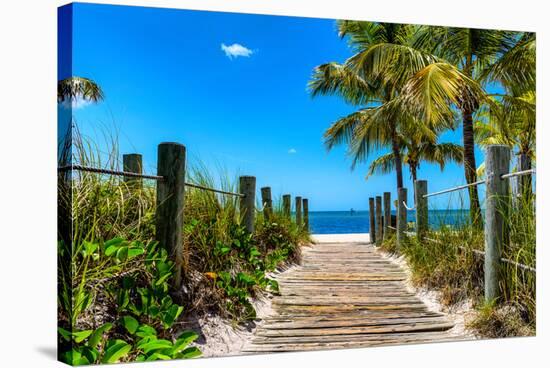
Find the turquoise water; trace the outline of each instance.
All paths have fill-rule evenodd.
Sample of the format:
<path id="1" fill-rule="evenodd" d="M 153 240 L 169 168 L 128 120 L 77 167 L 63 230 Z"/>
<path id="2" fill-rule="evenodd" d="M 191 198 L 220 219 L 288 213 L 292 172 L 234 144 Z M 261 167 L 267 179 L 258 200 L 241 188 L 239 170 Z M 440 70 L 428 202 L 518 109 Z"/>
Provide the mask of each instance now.
<path id="1" fill-rule="evenodd" d="M 313 234 L 332 234 L 355 233 L 369 233 L 369 211 L 356 211 L 352 213 L 349 211 L 311 211 L 309 215 L 310 229 Z M 430 210 L 428 214 L 428 220 L 431 227 L 438 227 L 442 225 L 456 225 L 468 219 L 468 210 Z M 407 211 L 407 217 L 409 222 L 415 222 L 416 211 Z M 395 216 L 395 210 L 391 213 Z"/>

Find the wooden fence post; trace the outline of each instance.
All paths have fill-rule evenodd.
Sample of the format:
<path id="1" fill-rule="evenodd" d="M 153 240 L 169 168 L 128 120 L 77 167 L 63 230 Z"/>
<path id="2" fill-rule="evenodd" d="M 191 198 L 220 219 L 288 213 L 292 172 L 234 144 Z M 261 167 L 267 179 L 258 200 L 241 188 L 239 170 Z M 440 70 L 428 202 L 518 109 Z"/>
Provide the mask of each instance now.
<path id="1" fill-rule="evenodd" d="M 484 271 L 485 301 L 492 301 L 500 297 L 499 278 L 500 262 L 502 249 L 506 235 L 506 213 L 509 200 L 509 184 L 508 179 L 502 179 L 501 175 L 509 173 L 510 161 L 510 150 L 508 146 L 502 145 L 489 145 L 487 149 L 485 160 L 486 166 L 486 191 L 485 236 L 485 256 Z"/>
<path id="2" fill-rule="evenodd" d="M 303 214 L 304 226 L 307 231 L 309 231 L 309 221 L 308 204 L 308 200 L 307 198 L 303 198 L 302 202 L 303 204 Z"/>
<path id="3" fill-rule="evenodd" d="M 384 216 L 383 223 L 384 221 L 384 229 L 383 231 L 384 239 L 388 239 L 390 234 L 391 234 L 391 229 L 388 227 L 391 226 L 391 193 L 389 192 L 384 192 L 383 194 Z"/>
<path id="4" fill-rule="evenodd" d="M 250 233 L 254 233 L 255 217 L 255 203 L 256 181 L 256 177 L 252 176 L 240 176 L 239 181 L 239 188 L 241 196 L 239 203 L 240 215 L 246 230 Z"/>
<path id="5" fill-rule="evenodd" d="M 169 253 L 175 264 L 175 269 L 173 282 L 176 290 L 181 287 L 182 272 L 184 265 L 183 239 L 182 235 L 183 227 L 183 213 L 184 207 L 186 152 L 185 146 L 178 143 L 165 142 L 158 145 L 157 175 L 164 178 L 158 181 L 157 188 L 156 233 L 156 239 Z"/>
<path id="6" fill-rule="evenodd" d="M 263 209 L 264 217 L 267 222 L 271 217 L 272 213 L 272 201 L 271 188 L 269 187 L 265 187 L 261 188 L 261 193 Z"/>
<path id="7" fill-rule="evenodd" d="M 283 210 L 284 216 L 288 218 L 289 220 L 291 217 L 291 196 L 290 194 L 286 194 L 284 195 L 283 196 Z"/>
<path id="8" fill-rule="evenodd" d="M 414 184 L 415 188 L 416 208 L 416 230 L 418 239 L 423 239 L 428 230 L 428 199 L 424 197 L 427 193 L 427 180 L 416 180 Z"/>
<path id="9" fill-rule="evenodd" d="M 142 174 L 142 154 L 123 154 L 123 171 L 126 172 L 134 173 L 138 174 Z M 124 177 L 124 180 L 128 186 L 133 188 L 140 189 L 142 188 L 142 179 L 135 177 Z"/>
<path id="10" fill-rule="evenodd" d="M 371 244 L 376 242 L 376 232 L 375 215 L 375 211 L 374 198 L 370 196 L 369 201 L 369 236 Z"/>
<path id="11" fill-rule="evenodd" d="M 383 234 L 382 213 L 382 197 L 380 196 L 376 196 L 375 204 L 376 210 L 376 244 L 379 245 L 382 243 L 383 238 Z"/>
<path id="12" fill-rule="evenodd" d="M 302 224 L 302 207 L 301 209 L 302 203 L 302 197 L 298 196 L 296 197 L 295 198 L 295 204 L 296 220 L 296 224 L 300 227 Z"/>
<path id="13" fill-rule="evenodd" d="M 407 228 L 407 210 L 405 206 L 407 202 L 407 188 L 398 188 L 397 213 L 397 250 L 399 250 L 403 243 L 406 238 L 405 232 Z"/>

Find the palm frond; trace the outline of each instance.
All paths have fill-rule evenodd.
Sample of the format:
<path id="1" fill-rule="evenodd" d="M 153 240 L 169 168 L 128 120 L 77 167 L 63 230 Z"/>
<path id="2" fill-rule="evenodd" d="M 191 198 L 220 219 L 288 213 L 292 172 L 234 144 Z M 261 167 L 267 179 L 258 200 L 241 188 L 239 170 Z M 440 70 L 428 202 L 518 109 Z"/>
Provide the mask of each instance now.
<path id="1" fill-rule="evenodd" d="M 73 100 L 79 97 L 92 102 L 97 102 L 104 99 L 104 95 L 100 86 L 90 79 L 76 76 L 74 76 L 58 81 L 58 102 L 63 102 L 69 100 Z"/>
<path id="2" fill-rule="evenodd" d="M 403 89 L 401 97 L 418 119 L 433 124 L 443 121 L 452 121 L 454 116 L 453 106 L 463 109 L 468 107 L 475 111 L 480 102 L 485 99 L 485 95 L 478 83 L 465 75 L 454 66 L 448 63 L 437 62 L 427 66 L 415 74 L 407 83 Z"/>
<path id="3" fill-rule="evenodd" d="M 517 41 L 515 45 L 508 50 L 489 67 L 481 75 L 482 80 L 490 81 L 495 80 L 500 82 L 509 89 L 515 86 L 520 86 L 524 89 L 534 89 L 536 80 L 536 38 L 534 33 L 527 32 Z"/>
<path id="4" fill-rule="evenodd" d="M 395 159 L 393 153 L 387 153 L 373 160 L 369 166 L 367 174 L 365 180 L 376 174 L 387 174 L 392 172 L 395 168 Z"/>
<path id="5" fill-rule="evenodd" d="M 389 146 L 392 141 L 392 134 L 389 122 L 396 120 L 397 109 L 397 105 L 394 100 L 385 104 L 380 106 L 363 109 L 362 112 L 360 124 L 357 124 L 353 132 L 353 135 L 349 145 L 348 155 L 352 157 L 352 169 L 354 169 L 358 163 L 363 162 L 367 159 L 370 153 L 373 149 L 377 149 Z"/>
<path id="6" fill-rule="evenodd" d="M 432 146 L 432 147 L 429 151 L 424 153 L 421 157 L 428 161 L 440 164 L 440 169 L 443 170 L 447 162 L 462 163 L 464 158 L 464 151 L 462 146 L 457 144 L 451 143 L 440 143 Z"/>
<path id="7" fill-rule="evenodd" d="M 397 89 L 404 84 L 406 80 L 431 63 L 438 61 L 436 57 L 420 51 L 409 45 L 389 43 L 379 43 L 355 54 L 346 62 L 361 75 L 365 79 L 375 81 L 383 81 L 385 85 L 391 85 L 393 89 Z"/>
<path id="8" fill-rule="evenodd" d="M 337 95 L 341 97 L 349 103 L 356 105 L 365 105 L 376 100 L 377 91 L 376 87 L 371 85 L 346 65 L 340 64 L 332 61 L 331 63 L 323 64 L 316 67 L 308 84 L 308 89 L 313 97 L 321 95 Z"/>

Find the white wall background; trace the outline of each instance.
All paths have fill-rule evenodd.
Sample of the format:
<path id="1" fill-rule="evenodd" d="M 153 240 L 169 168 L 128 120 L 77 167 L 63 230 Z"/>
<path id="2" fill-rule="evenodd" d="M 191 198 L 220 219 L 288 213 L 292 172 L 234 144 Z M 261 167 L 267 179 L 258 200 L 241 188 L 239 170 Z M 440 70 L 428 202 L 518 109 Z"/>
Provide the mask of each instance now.
<path id="1" fill-rule="evenodd" d="M 55 361 L 56 325 L 56 16 L 56 7 L 65 3 L 57 0 L 3 0 L 0 4 L 0 284 L 0 366 L 9 367 L 25 366 L 45 368 L 62 365 Z M 550 336 L 548 280 L 550 261 L 547 243 L 550 238 L 543 224 L 548 223 L 550 203 L 544 193 L 548 190 L 546 163 L 549 153 L 545 140 L 549 139 L 548 85 L 549 19 L 543 1 L 529 0 L 462 0 L 458 1 L 396 0 L 379 1 L 357 0 L 342 0 L 327 2 L 311 0 L 178 0 L 132 0 L 105 1 L 97 0 L 96 3 L 107 3 L 333 18 L 340 18 L 537 31 L 538 63 L 538 152 L 537 169 L 539 225 L 538 230 L 538 337 L 530 338 L 332 351 L 150 363 L 143 367 L 320 367 L 471 367 L 486 366 L 509 367 L 537 367 L 547 365 Z"/>

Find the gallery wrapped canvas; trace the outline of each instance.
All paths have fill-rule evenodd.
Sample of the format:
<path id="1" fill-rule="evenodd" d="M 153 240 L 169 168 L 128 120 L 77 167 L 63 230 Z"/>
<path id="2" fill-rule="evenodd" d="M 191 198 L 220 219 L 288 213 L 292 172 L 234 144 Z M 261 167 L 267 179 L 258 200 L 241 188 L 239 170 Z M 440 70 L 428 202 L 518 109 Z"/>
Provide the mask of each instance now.
<path id="1" fill-rule="evenodd" d="M 58 8 L 58 359 L 70 366 L 410 344 L 536 335 L 536 223 L 535 219 L 536 149 L 535 34 L 530 32 L 233 13 L 74 3 Z"/>

